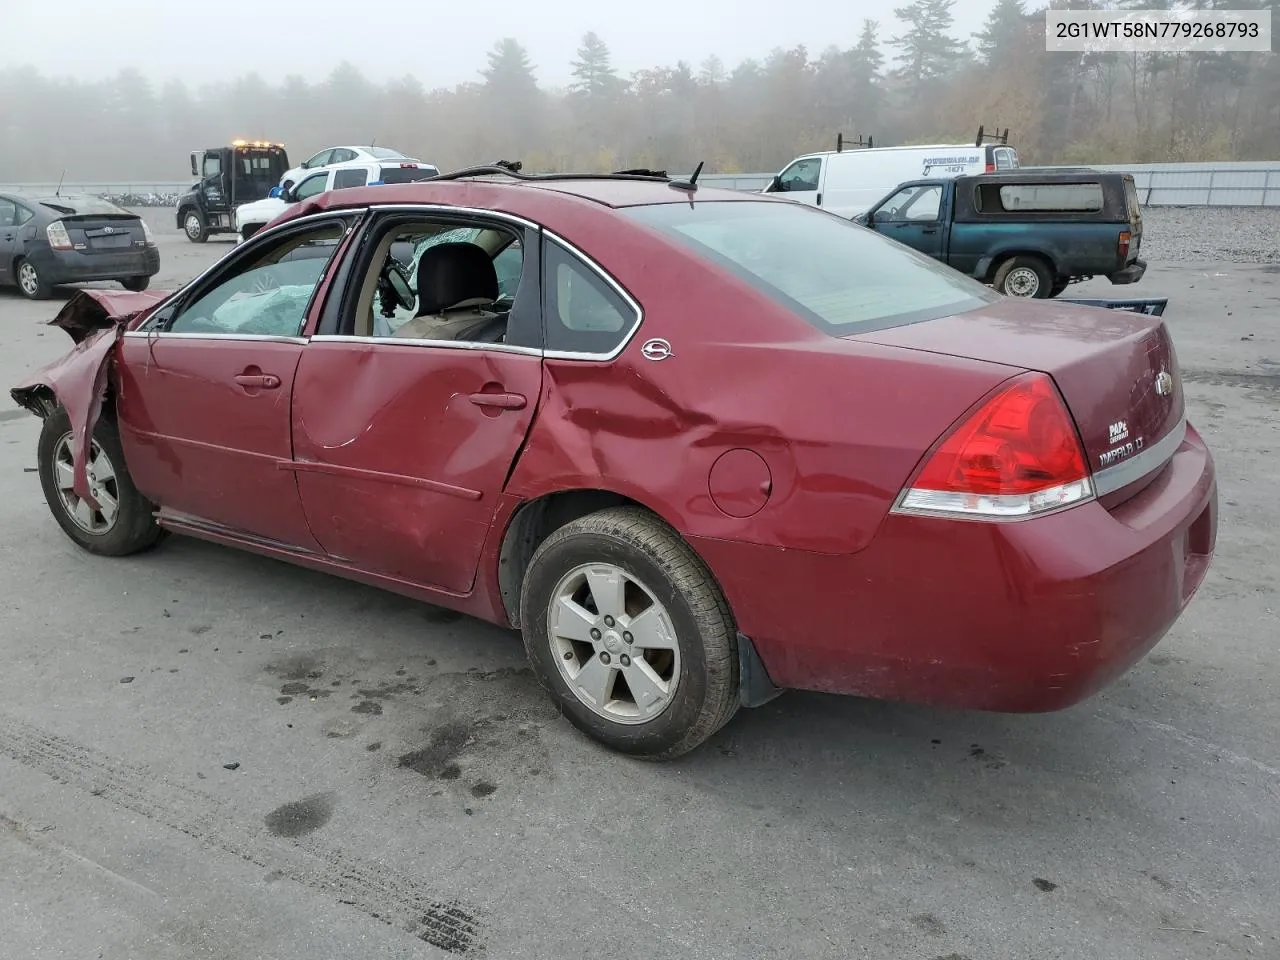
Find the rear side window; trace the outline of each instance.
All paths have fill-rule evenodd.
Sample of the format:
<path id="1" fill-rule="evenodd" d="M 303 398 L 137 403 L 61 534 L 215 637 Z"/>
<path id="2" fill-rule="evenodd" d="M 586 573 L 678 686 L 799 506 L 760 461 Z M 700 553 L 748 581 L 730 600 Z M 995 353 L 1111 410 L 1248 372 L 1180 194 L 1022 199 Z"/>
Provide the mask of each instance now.
<path id="1" fill-rule="evenodd" d="M 545 348 L 549 351 L 608 356 L 621 346 L 638 319 L 638 311 L 596 271 L 560 244 L 548 239 L 545 244 L 544 283 Z"/>
<path id="2" fill-rule="evenodd" d="M 760 200 L 647 205 L 625 209 L 622 213 L 660 231 L 681 246 L 723 268 L 802 317 L 818 329 L 838 337 L 964 312 L 998 300 L 998 294 L 954 269 L 843 218 L 794 203 Z"/>
<path id="3" fill-rule="evenodd" d="M 367 183 L 367 171 L 362 168 L 336 170 L 334 178 L 334 190 L 340 189 L 363 186 Z"/>
<path id="4" fill-rule="evenodd" d="M 1097 212 L 1103 210 L 1104 198 L 1102 184 L 1095 182 L 1079 183 L 1044 183 L 982 184 L 979 189 L 979 209 L 985 214 L 1006 212 L 1010 213 L 1031 212 Z"/>
<path id="5" fill-rule="evenodd" d="M 429 166 L 405 167 L 397 165 L 388 165 L 381 168 L 380 174 L 382 182 L 386 184 L 415 182 L 428 179 L 438 174 L 438 169 Z"/>

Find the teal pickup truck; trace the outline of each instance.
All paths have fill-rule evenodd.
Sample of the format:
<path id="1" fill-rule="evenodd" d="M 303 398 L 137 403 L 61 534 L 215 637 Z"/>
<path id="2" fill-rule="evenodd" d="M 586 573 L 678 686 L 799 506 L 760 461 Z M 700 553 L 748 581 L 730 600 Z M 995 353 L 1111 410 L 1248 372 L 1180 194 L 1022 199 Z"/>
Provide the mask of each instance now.
<path id="1" fill-rule="evenodd" d="M 907 181 L 853 220 L 989 284 L 1010 297 L 1054 298 L 1073 283 L 1103 275 L 1116 284 L 1136 284 L 1146 272 L 1146 262 L 1138 258 L 1142 234 L 1142 218 L 1133 176 L 1084 168 L 1022 168 L 1010 171 Z"/>

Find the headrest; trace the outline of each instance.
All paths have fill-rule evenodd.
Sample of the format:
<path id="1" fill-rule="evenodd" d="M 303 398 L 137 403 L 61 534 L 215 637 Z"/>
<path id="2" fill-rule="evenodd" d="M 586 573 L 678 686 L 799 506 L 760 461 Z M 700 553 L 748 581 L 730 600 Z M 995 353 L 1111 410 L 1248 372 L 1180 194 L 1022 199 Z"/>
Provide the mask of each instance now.
<path id="1" fill-rule="evenodd" d="M 420 258 L 417 272 L 418 316 L 438 314 L 462 302 L 477 299 L 493 302 L 499 297 L 499 284 L 495 268 L 489 255 L 478 245 L 466 242 L 448 242 L 429 247 Z"/>

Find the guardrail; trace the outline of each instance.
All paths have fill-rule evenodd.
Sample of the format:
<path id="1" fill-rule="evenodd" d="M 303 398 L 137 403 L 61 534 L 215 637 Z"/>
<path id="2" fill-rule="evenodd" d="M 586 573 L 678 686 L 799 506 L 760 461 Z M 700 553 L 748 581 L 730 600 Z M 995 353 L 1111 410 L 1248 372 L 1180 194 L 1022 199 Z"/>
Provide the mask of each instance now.
<path id="1" fill-rule="evenodd" d="M 1280 207 L 1280 162 L 1223 162 L 1202 164 L 1186 163 L 1095 165 L 1095 169 L 1133 174 L 1143 206 Z M 176 198 L 190 188 L 191 180 L 164 182 L 123 182 L 63 183 L 60 191 L 65 194 L 79 193 L 127 199 L 138 205 L 173 205 Z M 705 174 L 698 181 L 708 186 L 749 192 L 762 190 L 772 179 L 773 173 Z M 31 196 L 52 195 L 60 186 L 56 183 L 0 184 L 0 191 Z"/>

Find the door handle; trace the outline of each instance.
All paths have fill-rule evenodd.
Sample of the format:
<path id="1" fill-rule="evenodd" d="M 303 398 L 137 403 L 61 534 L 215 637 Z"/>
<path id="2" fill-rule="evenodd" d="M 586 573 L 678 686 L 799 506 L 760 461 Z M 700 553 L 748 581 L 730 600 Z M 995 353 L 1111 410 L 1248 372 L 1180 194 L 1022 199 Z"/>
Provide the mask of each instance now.
<path id="1" fill-rule="evenodd" d="M 235 382 L 240 385 L 246 387 L 254 387 L 264 389 L 275 389 L 279 387 L 281 382 L 278 376 L 267 374 L 242 374 L 234 377 Z"/>
<path id="2" fill-rule="evenodd" d="M 925 234 L 933 234 L 937 232 L 937 228 L 932 226 L 928 227 L 924 227 L 921 232 Z"/>
<path id="3" fill-rule="evenodd" d="M 514 410 L 523 409 L 527 403 L 527 398 L 523 395 L 507 393 L 482 393 L 471 393 L 468 398 L 472 403 L 478 406 Z"/>

